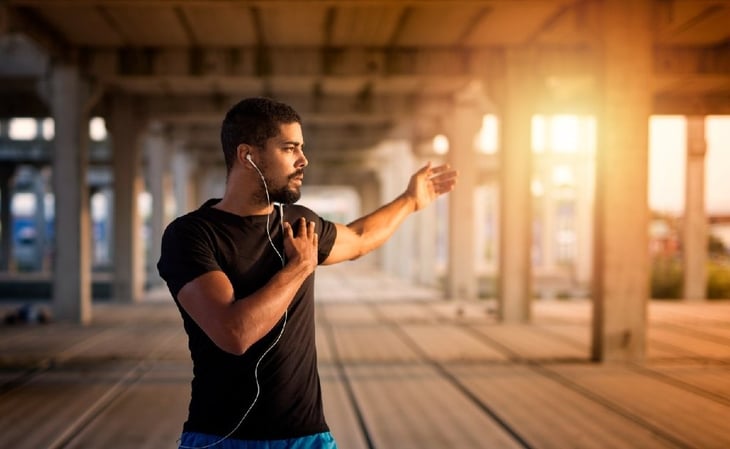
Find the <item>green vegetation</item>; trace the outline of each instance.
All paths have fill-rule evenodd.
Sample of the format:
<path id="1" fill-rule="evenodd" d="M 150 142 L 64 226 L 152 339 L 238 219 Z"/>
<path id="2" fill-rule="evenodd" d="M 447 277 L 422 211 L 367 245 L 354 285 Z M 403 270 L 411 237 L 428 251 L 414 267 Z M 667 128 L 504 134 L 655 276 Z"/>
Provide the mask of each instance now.
<path id="1" fill-rule="evenodd" d="M 651 298 L 660 299 L 677 299 L 681 298 L 683 289 L 683 269 L 680 261 L 673 257 L 657 257 L 652 260 L 651 275 Z"/>
<path id="2" fill-rule="evenodd" d="M 712 261 L 708 264 L 707 273 L 708 274 L 706 295 L 708 299 L 730 299 L 730 263 L 723 263 L 716 261 Z"/>
<path id="3" fill-rule="evenodd" d="M 681 299 L 683 294 L 683 269 L 681 259 L 677 256 L 659 256 L 652 259 L 651 280 L 651 297 L 658 299 Z M 706 299 L 730 299 L 730 258 L 727 250 L 721 241 L 712 235 L 708 242 L 709 260 L 707 264 L 707 276 Z"/>

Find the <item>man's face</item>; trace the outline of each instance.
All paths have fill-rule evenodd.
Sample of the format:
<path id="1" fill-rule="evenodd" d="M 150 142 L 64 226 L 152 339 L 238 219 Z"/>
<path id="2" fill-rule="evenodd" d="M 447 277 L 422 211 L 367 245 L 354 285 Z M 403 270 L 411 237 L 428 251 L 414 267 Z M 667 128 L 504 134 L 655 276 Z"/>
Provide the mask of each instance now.
<path id="1" fill-rule="evenodd" d="M 300 123 L 280 124 L 280 132 L 278 136 L 268 139 L 266 147 L 261 153 L 261 170 L 268 186 L 270 201 L 288 204 L 298 201 L 301 195 L 301 188 L 303 181 L 303 172 L 308 163 L 303 151 L 303 138 Z"/>

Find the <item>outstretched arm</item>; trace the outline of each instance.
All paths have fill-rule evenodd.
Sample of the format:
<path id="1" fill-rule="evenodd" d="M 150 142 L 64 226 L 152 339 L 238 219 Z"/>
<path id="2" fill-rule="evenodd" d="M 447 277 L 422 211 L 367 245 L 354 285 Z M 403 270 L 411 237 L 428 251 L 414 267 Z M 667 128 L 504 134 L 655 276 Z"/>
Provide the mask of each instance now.
<path id="1" fill-rule="evenodd" d="M 412 175 L 406 191 L 391 202 L 347 225 L 337 224 L 337 236 L 333 247 L 323 265 L 327 265 L 357 258 L 381 246 L 395 231 L 407 216 L 430 205 L 437 197 L 453 190 L 458 173 L 447 165 L 432 167 L 430 162 Z"/>

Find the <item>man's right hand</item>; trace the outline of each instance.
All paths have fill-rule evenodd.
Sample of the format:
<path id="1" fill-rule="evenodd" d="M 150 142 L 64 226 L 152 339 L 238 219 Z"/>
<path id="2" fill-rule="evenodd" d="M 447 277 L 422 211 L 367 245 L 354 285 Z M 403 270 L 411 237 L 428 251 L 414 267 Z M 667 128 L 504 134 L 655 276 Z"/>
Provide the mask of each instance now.
<path id="1" fill-rule="evenodd" d="M 303 216 L 297 223 L 297 231 L 295 236 L 291 223 L 284 222 L 284 246 L 286 257 L 288 263 L 301 264 L 302 268 L 306 269 L 307 274 L 311 274 L 315 269 L 318 263 L 318 235 L 315 231 L 315 221 L 307 222 Z"/>

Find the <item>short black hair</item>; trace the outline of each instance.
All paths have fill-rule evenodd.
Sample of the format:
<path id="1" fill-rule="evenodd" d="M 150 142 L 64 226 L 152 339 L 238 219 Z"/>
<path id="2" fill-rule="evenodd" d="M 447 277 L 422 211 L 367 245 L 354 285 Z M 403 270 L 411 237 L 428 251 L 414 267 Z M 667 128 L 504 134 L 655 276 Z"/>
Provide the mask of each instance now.
<path id="1" fill-rule="evenodd" d="M 280 134 L 280 124 L 301 123 L 301 117 L 291 106 L 265 97 L 250 97 L 242 100 L 231 108 L 227 113 L 222 123 L 221 132 L 221 142 L 227 169 L 229 173 L 236 159 L 237 147 L 242 143 L 263 148 L 267 140 Z"/>

